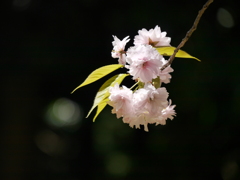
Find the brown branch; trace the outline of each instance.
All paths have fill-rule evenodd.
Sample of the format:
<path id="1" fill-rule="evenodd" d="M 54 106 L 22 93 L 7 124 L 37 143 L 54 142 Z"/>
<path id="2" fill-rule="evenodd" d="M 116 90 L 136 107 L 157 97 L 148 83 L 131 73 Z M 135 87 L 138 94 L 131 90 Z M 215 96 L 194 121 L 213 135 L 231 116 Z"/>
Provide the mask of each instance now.
<path id="1" fill-rule="evenodd" d="M 184 38 L 174 51 L 174 52 L 170 57 L 168 61 L 161 69 L 162 70 L 163 70 L 170 65 L 171 65 L 175 57 L 175 56 L 179 50 L 181 48 L 182 48 L 191 36 L 193 32 L 197 29 L 198 24 L 203 14 L 208 7 L 214 0 L 208 0 L 204 5 L 200 11 L 199 11 L 197 16 L 192 27 L 191 28 L 186 34 L 186 36 Z"/>

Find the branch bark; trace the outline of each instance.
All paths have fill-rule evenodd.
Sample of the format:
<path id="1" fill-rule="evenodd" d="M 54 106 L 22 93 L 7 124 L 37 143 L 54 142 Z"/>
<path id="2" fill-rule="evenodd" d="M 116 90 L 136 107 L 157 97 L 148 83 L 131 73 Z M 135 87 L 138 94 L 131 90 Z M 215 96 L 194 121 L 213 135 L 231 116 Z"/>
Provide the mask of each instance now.
<path id="1" fill-rule="evenodd" d="M 208 0 L 204 5 L 200 11 L 199 11 L 197 16 L 194 22 L 192 27 L 191 28 L 186 34 L 186 35 L 182 40 L 181 42 L 174 51 L 174 52 L 170 57 L 168 60 L 168 62 L 160 69 L 163 70 L 170 65 L 171 65 L 175 57 L 175 56 L 179 50 L 181 48 L 182 48 L 191 36 L 193 32 L 197 29 L 198 24 L 203 14 L 208 7 L 214 0 Z"/>

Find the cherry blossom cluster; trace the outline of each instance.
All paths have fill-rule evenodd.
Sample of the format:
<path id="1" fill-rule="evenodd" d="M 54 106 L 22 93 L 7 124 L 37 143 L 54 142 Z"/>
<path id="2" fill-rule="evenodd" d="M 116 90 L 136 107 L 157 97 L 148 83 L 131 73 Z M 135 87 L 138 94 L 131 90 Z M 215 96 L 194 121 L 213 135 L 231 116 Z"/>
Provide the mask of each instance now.
<path id="1" fill-rule="evenodd" d="M 112 113 L 116 113 L 117 117 L 118 118 L 122 117 L 124 123 L 128 123 L 132 127 L 140 128 L 140 124 L 144 126 L 144 130 L 148 132 L 148 124 L 165 125 L 167 119 L 173 119 L 176 114 L 174 109 L 175 105 L 171 105 L 171 100 L 168 101 L 169 94 L 165 87 L 161 87 L 161 83 L 169 83 L 171 78 L 170 74 L 174 70 L 169 66 L 163 70 L 160 70 L 167 61 L 156 49 L 156 47 L 163 46 L 170 46 L 171 37 L 166 37 L 166 32 L 161 32 L 160 26 L 157 26 L 153 29 L 147 30 L 145 29 L 139 30 L 134 39 L 134 45 L 126 50 L 125 49 L 126 44 L 130 41 L 129 36 L 125 37 L 123 40 L 119 40 L 116 36 L 114 36 L 112 56 L 114 58 L 118 58 L 118 62 L 124 66 L 135 81 L 138 86 L 134 89 L 123 86 L 121 87 L 117 84 L 109 89 L 110 95 L 108 104 L 113 107 Z"/>

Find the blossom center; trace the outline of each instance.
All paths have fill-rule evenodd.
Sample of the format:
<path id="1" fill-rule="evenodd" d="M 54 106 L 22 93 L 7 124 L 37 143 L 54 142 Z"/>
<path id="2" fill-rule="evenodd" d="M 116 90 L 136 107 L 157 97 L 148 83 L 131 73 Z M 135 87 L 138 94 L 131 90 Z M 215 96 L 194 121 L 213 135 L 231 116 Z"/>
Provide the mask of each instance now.
<path id="1" fill-rule="evenodd" d="M 152 45 L 154 48 L 156 45 L 156 43 L 157 45 L 159 41 L 153 41 L 150 37 L 149 39 L 149 45 Z"/>
<path id="2" fill-rule="evenodd" d="M 142 68 L 144 68 L 145 69 L 148 65 L 148 59 L 146 58 L 141 59 L 145 62 L 142 63 Z"/>

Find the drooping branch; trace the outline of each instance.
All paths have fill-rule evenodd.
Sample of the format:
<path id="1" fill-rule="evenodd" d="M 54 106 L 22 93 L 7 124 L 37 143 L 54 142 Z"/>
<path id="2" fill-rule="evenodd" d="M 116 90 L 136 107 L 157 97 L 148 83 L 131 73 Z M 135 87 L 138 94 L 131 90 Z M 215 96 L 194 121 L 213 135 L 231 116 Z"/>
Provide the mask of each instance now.
<path id="1" fill-rule="evenodd" d="M 192 27 L 191 28 L 186 34 L 186 35 L 182 40 L 181 42 L 174 51 L 174 52 L 170 57 L 168 60 L 168 62 L 160 69 L 163 70 L 170 65 L 171 65 L 175 57 L 175 56 L 179 50 L 181 48 L 182 48 L 191 36 L 193 32 L 197 29 L 198 24 L 203 14 L 208 7 L 214 0 L 208 0 L 204 5 L 200 11 L 199 11 L 197 16 L 194 22 Z"/>

